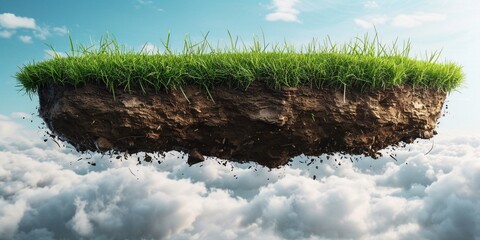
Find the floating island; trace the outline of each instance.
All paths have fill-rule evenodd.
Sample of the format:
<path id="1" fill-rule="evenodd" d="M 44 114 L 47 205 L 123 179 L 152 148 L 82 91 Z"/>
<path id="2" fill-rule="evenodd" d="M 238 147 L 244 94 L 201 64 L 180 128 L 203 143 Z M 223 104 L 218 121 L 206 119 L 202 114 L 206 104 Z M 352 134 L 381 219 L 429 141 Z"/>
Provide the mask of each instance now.
<path id="1" fill-rule="evenodd" d="M 381 149 L 404 142 L 411 143 L 417 138 L 430 139 L 436 134 L 435 128 L 447 94 L 461 84 L 464 76 L 460 66 L 453 63 L 438 63 L 439 53 L 435 51 L 423 60 L 410 58 L 410 42 L 404 42 L 400 48 L 396 41 L 389 45 L 380 43 L 377 35 L 370 39 L 367 35 L 342 45 L 332 43 L 328 38 L 324 41 L 315 40 L 299 49 L 289 44 L 268 44 L 255 37 L 252 45 L 239 44 L 239 39 L 230 37 L 230 43 L 224 48 L 213 47 L 206 39 L 195 44 L 186 37 L 182 53 L 174 53 L 169 46 L 169 35 L 164 45 L 164 51 L 151 52 L 127 50 L 114 39 L 105 36 L 96 46 L 71 45 L 71 53 L 66 56 L 57 54 L 50 60 L 25 65 L 16 76 L 28 94 L 38 94 L 40 104 L 39 113 L 51 131 L 61 139 L 73 145 L 78 151 L 117 152 L 161 152 L 177 150 L 189 153 L 188 164 L 194 164 L 203 161 L 206 155 L 239 162 L 253 161 L 271 168 L 283 166 L 293 157 L 300 155 L 318 155 L 338 152 L 376 157 Z"/>

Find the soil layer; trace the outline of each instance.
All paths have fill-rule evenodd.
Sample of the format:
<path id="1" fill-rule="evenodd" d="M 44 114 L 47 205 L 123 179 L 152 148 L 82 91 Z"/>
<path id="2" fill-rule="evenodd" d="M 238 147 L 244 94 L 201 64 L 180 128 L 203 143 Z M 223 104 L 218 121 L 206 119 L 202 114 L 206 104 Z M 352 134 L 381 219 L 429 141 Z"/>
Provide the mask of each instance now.
<path id="1" fill-rule="evenodd" d="M 143 94 L 134 90 L 128 92 L 116 88 L 115 97 L 103 87 L 90 84 L 75 88 L 71 86 L 47 85 L 39 89 L 40 115 L 54 133 L 80 151 L 89 150 L 103 152 L 111 150 L 131 153 L 142 152 L 159 152 L 178 150 L 189 153 L 189 165 L 203 161 L 204 156 L 213 156 L 238 162 L 253 161 L 268 167 L 278 167 L 286 164 L 290 158 L 301 154 L 310 155 L 339 152 L 377 156 L 379 150 L 403 142 L 410 143 L 419 138 L 432 138 L 446 96 L 444 92 L 429 88 L 415 88 L 404 86 L 366 91 L 325 88 L 319 89 L 308 87 L 286 88 L 275 90 L 267 87 L 260 81 L 255 81 L 247 90 L 218 86 L 210 91 L 214 101 L 208 98 L 208 94 L 198 86 L 186 86 L 183 91 L 175 90 Z"/>

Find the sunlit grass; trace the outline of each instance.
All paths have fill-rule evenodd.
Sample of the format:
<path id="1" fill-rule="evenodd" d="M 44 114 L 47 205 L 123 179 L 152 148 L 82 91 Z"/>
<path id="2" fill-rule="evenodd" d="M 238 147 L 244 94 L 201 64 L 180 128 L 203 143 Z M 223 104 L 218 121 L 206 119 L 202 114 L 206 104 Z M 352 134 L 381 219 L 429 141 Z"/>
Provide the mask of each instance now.
<path id="1" fill-rule="evenodd" d="M 409 40 L 400 44 L 396 41 L 389 45 L 381 43 L 377 35 L 358 37 L 347 43 L 339 44 L 332 42 L 328 37 L 321 41 L 314 39 L 308 44 L 298 48 L 288 43 L 267 44 L 264 37 L 255 37 L 251 45 L 245 44 L 241 39 L 232 37 L 229 32 L 230 42 L 224 46 L 213 46 L 207 39 L 208 33 L 201 42 L 193 42 L 185 36 L 183 50 L 178 54 L 170 48 L 170 33 L 163 43 L 163 50 L 151 54 L 144 49 L 136 52 L 118 43 L 116 39 L 106 35 L 100 39 L 99 43 L 91 45 L 74 44 L 70 38 L 70 52 L 66 58 L 56 53 L 51 60 L 27 64 L 15 75 L 25 91 L 30 94 L 36 93 L 39 87 L 52 83 L 79 86 L 86 83 L 103 84 L 113 93 L 118 86 L 125 90 L 140 89 L 145 92 L 149 89 L 157 90 L 180 89 L 186 85 L 193 84 L 201 86 L 208 91 L 219 85 L 224 85 L 246 89 L 254 81 L 263 81 L 272 88 L 303 86 L 309 86 L 319 88 L 331 87 L 345 89 L 354 88 L 364 90 L 409 84 L 418 87 L 429 87 L 448 92 L 459 86 L 464 77 L 461 67 L 455 64 L 438 62 L 440 52 L 434 52 L 421 59 L 414 59 L 410 57 L 411 46 Z"/>

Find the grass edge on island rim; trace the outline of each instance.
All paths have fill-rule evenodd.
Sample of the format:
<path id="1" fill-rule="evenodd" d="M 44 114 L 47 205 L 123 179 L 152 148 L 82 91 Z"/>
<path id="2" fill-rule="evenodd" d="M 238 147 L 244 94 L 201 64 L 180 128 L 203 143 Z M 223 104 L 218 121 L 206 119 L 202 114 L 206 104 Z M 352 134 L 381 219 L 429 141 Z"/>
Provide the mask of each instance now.
<path id="1" fill-rule="evenodd" d="M 253 38 L 253 44 L 248 45 L 239 37 L 234 38 L 228 31 L 230 43 L 222 46 L 218 42 L 215 47 L 207 40 L 208 32 L 200 42 L 194 42 L 186 35 L 181 53 L 174 53 L 170 47 L 170 32 L 163 43 L 163 53 L 159 49 L 155 52 L 149 51 L 144 46 L 138 53 L 118 43 L 116 39 L 107 34 L 101 38 L 98 44 L 74 44 L 69 34 L 70 53 L 65 55 L 59 54 L 50 46 L 54 53 L 52 59 L 39 62 L 34 62 L 24 65 L 16 75 L 22 89 L 31 96 L 37 92 L 39 87 L 52 83 L 66 85 L 80 86 L 87 83 L 102 84 L 115 96 L 115 90 L 118 86 L 129 92 L 133 89 L 140 89 L 144 93 L 151 89 L 158 90 L 178 89 L 183 92 L 182 87 L 189 84 L 195 84 L 204 88 L 210 96 L 211 88 L 222 84 L 247 90 L 252 81 L 263 80 L 271 88 L 306 86 L 321 88 L 327 87 L 340 88 L 354 88 L 365 90 L 408 84 L 417 87 L 432 87 L 448 93 L 462 84 L 464 77 L 461 67 L 452 62 L 438 63 L 441 51 L 425 54 L 425 59 L 410 58 L 411 43 L 408 39 L 400 45 L 397 40 L 388 45 L 381 42 L 376 32 L 372 39 L 367 33 L 362 38 L 356 37 L 349 42 L 342 44 L 333 43 L 328 35 L 322 42 L 315 38 L 309 43 L 298 48 L 287 42 L 271 44 L 265 42 L 265 36 Z"/>

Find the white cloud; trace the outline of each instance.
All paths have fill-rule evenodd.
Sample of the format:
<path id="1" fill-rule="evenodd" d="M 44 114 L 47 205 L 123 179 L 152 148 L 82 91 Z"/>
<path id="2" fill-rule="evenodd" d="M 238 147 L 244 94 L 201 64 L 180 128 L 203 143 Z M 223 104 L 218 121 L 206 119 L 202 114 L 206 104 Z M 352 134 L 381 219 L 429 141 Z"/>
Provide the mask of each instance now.
<path id="1" fill-rule="evenodd" d="M 76 208 L 75 213 L 71 220 L 69 222 L 73 230 L 81 236 L 83 237 L 87 237 L 92 234 L 93 228 L 93 227 L 88 215 L 85 211 L 86 202 L 81 200 L 77 199 L 75 199 L 75 206 Z"/>
<path id="2" fill-rule="evenodd" d="M 18 228 L 18 223 L 22 219 L 25 209 L 26 205 L 25 201 L 21 200 L 17 201 L 12 204 L 7 204 L 2 197 L 2 199 L 0 202 L 0 236 L 14 236 Z"/>
<path id="3" fill-rule="evenodd" d="M 68 33 L 68 29 L 64 26 L 60 27 L 56 27 L 44 26 L 42 27 L 38 26 L 33 32 L 36 38 L 43 40 L 47 39 L 48 37 L 52 36 L 52 33 L 59 36 L 63 36 Z"/>
<path id="4" fill-rule="evenodd" d="M 25 35 L 20 35 L 19 38 L 22 42 L 30 44 L 31 43 L 33 43 L 32 38 L 31 36 Z"/>
<path id="5" fill-rule="evenodd" d="M 300 11 L 294 6 L 300 2 L 300 0 L 272 0 L 272 6 L 273 12 L 266 15 L 266 20 L 269 21 L 276 21 L 295 22 L 299 22 L 301 21 L 297 18 L 300 13 Z"/>
<path id="6" fill-rule="evenodd" d="M 475 239 L 480 233 L 480 136 L 436 137 L 433 151 L 426 155 L 433 143 L 425 141 L 395 151 L 397 162 L 388 156 L 375 160 L 368 158 L 350 161 L 339 155 L 315 158 L 312 165 L 306 157 L 297 157 L 292 166 L 270 170 L 246 164 L 219 164 L 214 159 L 189 167 L 184 156 L 168 152 L 160 164 L 154 163 L 136 165 L 136 155 L 122 161 L 98 155 L 79 155 L 50 141 L 44 142 L 41 134 L 22 128 L 9 117 L 0 115 L 0 130 L 16 126 L 14 130 L 0 131 L 0 235 L 6 238 L 27 239 L 74 239 L 83 238 L 114 239 L 118 238 L 137 239 L 328 239 L 338 238 L 359 239 Z M 98 163 L 95 167 L 88 165 L 87 161 Z"/>
<path id="7" fill-rule="evenodd" d="M 10 38 L 15 32 L 16 31 L 1 30 L 0 33 L 0 38 Z"/>
<path id="8" fill-rule="evenodd" d="M 53 35 L 52 33 L 59 36 L 63 36 L 69 32 L 66 26 L 58 27 L 45 26 L 41 26 L 37 25 L 35 19 L 26 17 L 19 17 L 11 13 L 4 13 L 0 14 L 0 38 L 9 38 L 15 34 L 15 29 L 22 28 L 30 30 L 32 35 L 39 39 L 44 40 Z M 33 39 L 24 35 L 18 38 L 23 42 L 28 43 L 32 43 Z M 3 28 L 8 30 L 1 30 Z"/>
<path id="9" fill-rule="evenodd" d="M 437 22 L 442 21 L 446 19 L 446 15 L 441 14 L 437 13 L 432 13 L 419 12 L 411 14 L 399 14 L 392 17 L 387 15 L 379 16 L 374 15 L 361 17 L 362 18 L 355 18 L 354 23 L 359 26 L 366 29 L 373 28 L 374 26 L 378 26 L 388 24 L 394 27 L 401 28 L 411 28 L 416 27 L 429 22 Z"/>
<path id="10" fill-rule="evenodd" d="M 373 9 L 378 8 L 381 6 L 375 1 L 366 1 L 364 4 L 364 8 L 369 9 Z"/>
<path id="11" fill-rule="evenodd" d="M 68 30 L 66 26 L 61 26 L 63 27 L 54 27 L 52 28 L 53 32 L 57 34 L 58 35 L 62 36 L 68 33 Z"/>
<path id="12" fill-rule="evenodd" d="M 393 27 L 407 28 L 411 28 L 430 22 L 436 22 L 441 21 L 446 19 L 446 16 L 442 14 L 436 13 L 416 12 L 418 13 L 410 14 L 401 14 L 394 16 L 391 23 Z"/>
<path id="13" fill-rule="evenodd" d="M 6 28 L 9 29 L 24 28 L 35 29 L 36 27 L 35 19 L 26 17 L 21 17 L 14 15 L 16 14 L 8 13 L 2 13 L 4 14 L 0 14 L 0 27 Z"/>
<path id="14" fill-rule="evenodd" d="M 33 32 L 36 38 L 43 40 L 47 39 L 47 37 L 51 36 L 51 33 L 48 27 L 37 27 Z"/>
<path id="15" fill-rule="evenodd" d="M 384 24 L 388 21 L 388 17 L 386 16 L 369 16 L 371 17 L 362 18 L 356 18 L 354 19 L 354 23 L 363 28 L 368 29 L 372 28 L 375 26 L 383 25 Z"/>

